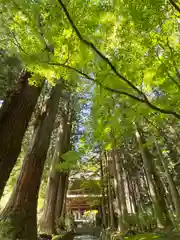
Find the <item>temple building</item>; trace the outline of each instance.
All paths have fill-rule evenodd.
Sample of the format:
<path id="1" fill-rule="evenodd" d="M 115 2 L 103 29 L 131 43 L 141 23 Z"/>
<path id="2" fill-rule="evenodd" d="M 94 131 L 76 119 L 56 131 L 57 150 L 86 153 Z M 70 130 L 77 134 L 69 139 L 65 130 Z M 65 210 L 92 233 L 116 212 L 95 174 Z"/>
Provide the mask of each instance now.
<path id="1" fill-rule="evenodd" d="M 74 216 L 74 220 L 77 222 L 81 222 L 85 221 L 85 212 L 92 211 L 90 212 L 95 212 L 95 211 L 92 210 L 97 210 L 96 212 L 102 211 L 100 210 L 101 206 L 101 201 L 102 195 L 99 193 L 101 192 L 99 182 L 98 180 L 77 179 L 73 179 L 70 183 L 69 190 L 68 189 L 66 204 L 67 212 L 71 212 Z"/>

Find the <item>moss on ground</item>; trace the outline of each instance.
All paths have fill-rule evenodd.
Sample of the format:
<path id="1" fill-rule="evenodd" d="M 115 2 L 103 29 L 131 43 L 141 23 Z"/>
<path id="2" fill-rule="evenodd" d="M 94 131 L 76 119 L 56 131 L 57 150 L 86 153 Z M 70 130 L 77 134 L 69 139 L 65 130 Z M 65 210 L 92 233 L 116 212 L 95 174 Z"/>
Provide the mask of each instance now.
<path id="1" fill-rule="evenodd" d="M 149 233 L 139 234 L 135 236 L 124 236 L 124 237 L 120 234 L 116 233 L 115 232 L 111 238 L 113 240 L 122 240 L 120 239 L 127 240 L 180 240 L 180 233 L 171 233 L 165 234 L 163 235 L 164 234 L 153 233 L 155 234 Z"/>
<path id="2" fill-rule="evenodd" d="M 64 235 L 57 235 L 53 237 L 52 240 L 61 240 L 63 236 Z"/>
<path id="3" fill-rule="evenodd" d="M 52 239 L 53 240 L 69 240 L 73 239 L 74 235 L 72 232 L 65 232 L 67 233 L 62 233 L 58 235 L 54 235 Z"/>
<path id="4" fill-rule="evenodd" d="M 157 240 L 155 239 L 159 240 L 163 240 L 163 238 L 160 236 L 156 234 L 144 233 L 146 234 L 140 234 L 136 236 L 134 236 L 124 237 L 125 240 Z M 165 240 L 165 237 L 164 239 Z"/>

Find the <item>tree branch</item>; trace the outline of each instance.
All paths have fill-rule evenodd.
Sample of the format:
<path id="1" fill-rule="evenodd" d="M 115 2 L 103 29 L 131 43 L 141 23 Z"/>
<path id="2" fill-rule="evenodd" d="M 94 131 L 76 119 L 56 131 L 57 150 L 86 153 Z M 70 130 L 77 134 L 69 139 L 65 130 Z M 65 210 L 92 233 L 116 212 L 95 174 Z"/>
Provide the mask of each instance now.
<path id="1" fill-rule="evenodd" d="M 105 89 L 109 91 L 114 93 L 128 96 L 133 99 L 134 99 L 143 103 L 146 103 L 146 100 L 139 98 L 129 93 L 122 91 L 121 91 L 117 89 L 111 88 L 96 80 L 95 78 L 91 77 L 87 74 L 75 68 L 68 65 L 66 65 L 59 63 L 53 63 L 51 62 L 47 64 L 55 66 L 60 66 L 66 68 L 70 70 L 72 70 L 83 76 L 87 79 L 88 79 L 93 82 Z"/>
<path id="2" fill-rule="evenodd" d="M 76 72 L 82 76 L 83 76 L 87 79 L 88 79 L 93 82 L 100 86 L 106 90 L 120 95 L 124 95 L 130 97 L 130 98 L 142 103 L 146 104 L 147 105 L 152 109 L 159 112 L 170 115 L 172 115 L 177 118 L 180 119 L 180 114 L 177 113 L 177 112 L 166 109 L 161 108 L 156 106 L 150 102 L 146 97 L 146 99 L 142 99 L 136 96 L 124 91 L 119 91 L 121 90 L 116 89 L 106 86 L 105 85 L 94 78 L 89 76 L 89 75 L 75 68 L 68 65 L 65 65 L 60 63 L 56 63 L 50 62 L 49 65 L 56 66 L 64 67 L 65 68 Z"/>
<path id="3" fill-rule="evenodd" d="M 177 3 L 173 0 L 169 0 L 172 6 L 180 13 L 180 6 L 179 8 L 178 4 L 175 4 Z"/>
<path id="4" fill-rule="evenodd" d="M 63 0 L 58 0 L 58 1 L 62 8 L 72 28 L 73 29 L 80 40 L 81 41 L 90 48 L 102 59 L 109 65 L 111 69 L 115 74 L 117 76 L 123 81 L 127 84 L 139 94 L 145 98 L 146 100 L 146 95 L 140 90 L 130 81 L 120 73 L 118 71 L 114 65 L 112 63 L 104 54 L 99 51 L 93 43 L 84 39 L 80 32 L 74 23 L 67 9 L 62 1 Z"/>
<path id="5" fill-rule="evenodd" d="M 78 70 L 73 69 L 68 67 L 70 69 L 74 70 L 80 74 L 83 75 L 89 79 L 94 81 L 105 89 L 109 91 L 124 95 L 128 96 L 140 102 L 145 103 L 151 108 L 156 111 L 160 111 L 159 112 L 172 115 L 179 119 L 180 119 L 180 114 L 177 114 L 179 113 L 173 111 L 160 108 L 154 105 L 150 102 L 145 94 L 140 90 L 130 81 L 126 78 L 120 73 L 118 71 L 111 61 L 98 50 L 92 42 L 90 42 L 83 38 L 83 37 L 78 29 L 74 23 L 69 13 L 62 0 L 57 0 L 60 5 L 62 8 L 72 28 L 75 32 L 79 39 L 81 41 L 86 45 L 92 49 L 95 53 L 109 65 L 111 69 L 115 74 L 117 76 L 123 81 L 126 83 L 141 96 L 143 97 L 143 99 L 135 96 L 126 92 L 113 89 L 103 85 L 103 84 L 94 79 L 90 78 L 89 77 L 89 76 L 83 73 Z M 169 0 L 171 1 L 173 0 Z"/>

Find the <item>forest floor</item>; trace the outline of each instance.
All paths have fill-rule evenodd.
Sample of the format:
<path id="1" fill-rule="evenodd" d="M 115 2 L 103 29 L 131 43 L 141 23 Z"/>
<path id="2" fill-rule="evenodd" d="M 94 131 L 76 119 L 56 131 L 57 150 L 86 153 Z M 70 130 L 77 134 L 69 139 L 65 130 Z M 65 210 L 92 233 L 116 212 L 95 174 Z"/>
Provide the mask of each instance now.
<path id="1" fill-rule="evenodd" d="M 162 234 L 156 233 L 144 233 L 133 236 L 129 236 L 123 237 L 121 235 L 121 239 L 119 234 L 115 234 L 113 237 L 114 240 L 120 240 L 118 239 L 129 240 L 180 240 L 180 232 L 178 233 L 170 233 L 170 231 L 167 235 L 167 233 L 160 233 Z M 64 235 L 65 236 L 60 235 L 53 238 L 51 236 L 45 235 L 43 237 L 43 233 L 41 236 L 43 238 L 38 238 L 41 240 L 50 240 L 52 239 L 57 240 L 61 239 L 68 240 L 76 240 L 74 239 L 81 240 L 95 240 L 99 239 L 99 238 L 89 234 L 83 235 L 75 235 L 75 237 L 72 233 L 68 233 Z"/>
<path id="2" fill-rule="evenodd" d="M 173 234 L 175 233 L 170 234 L 170 233 L 166 235 L 153 234 L 145 233 L 146 234 L 141 234 L 134 236 L 124 237 L 124 240 L 157 240 L 155 239 L 160 240 L 180 240 L 180 233 Z"/>

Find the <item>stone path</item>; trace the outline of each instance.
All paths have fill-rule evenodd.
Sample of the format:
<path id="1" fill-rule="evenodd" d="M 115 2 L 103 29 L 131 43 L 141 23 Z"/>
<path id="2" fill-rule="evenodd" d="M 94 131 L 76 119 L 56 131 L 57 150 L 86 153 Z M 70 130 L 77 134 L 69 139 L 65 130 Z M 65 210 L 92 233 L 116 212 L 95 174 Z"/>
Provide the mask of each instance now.
<path id="1" fill-rule="evenodd" d="M 100 239 L 96 237 L 91 235 L 82 235 L 78 236 L 76 236 L 75 235 L 74 240 L 96 240 Z"/>
<path id="2" fill-rule="evenodd" d="M 101 230 L 103 230 L 99 227 L 80 227 L 75 229 L 76 234 L 81 235 L 91 236 L 91 240 L 93 236 L 98 236 L 96 237 L 100 236 Z"/>

